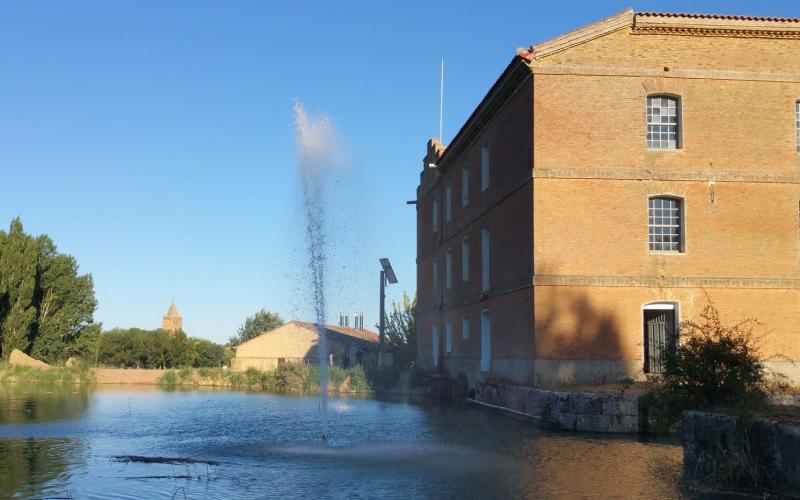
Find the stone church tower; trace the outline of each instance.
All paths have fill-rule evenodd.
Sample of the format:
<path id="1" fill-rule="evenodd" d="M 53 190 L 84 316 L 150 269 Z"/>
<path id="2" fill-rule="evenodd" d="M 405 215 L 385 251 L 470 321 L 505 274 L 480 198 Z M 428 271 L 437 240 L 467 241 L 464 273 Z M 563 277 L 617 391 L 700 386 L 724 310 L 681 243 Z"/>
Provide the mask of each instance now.
<path id="1" fill-rule="evenodd" d="M 177 309 L 173 300 L 167 312 L 162 319 L 162 329 L 166 330 L 172 333 L 182 329 L 182 317 L 177 310 Z"/>

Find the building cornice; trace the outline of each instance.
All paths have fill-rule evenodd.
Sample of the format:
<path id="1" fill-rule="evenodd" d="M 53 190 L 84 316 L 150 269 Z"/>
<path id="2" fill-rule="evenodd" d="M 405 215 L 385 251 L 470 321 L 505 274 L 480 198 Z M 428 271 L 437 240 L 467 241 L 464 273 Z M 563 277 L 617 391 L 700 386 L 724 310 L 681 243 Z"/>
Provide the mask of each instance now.
<path id="1" fill-rule="evenodd" d="M 518 55 L 514 57 L 504 71 L 496 81 L 450 143 L 446 146 L 437 166 L 440 172 L 446 171 L 451 165 L 482 131 L 486 125 L 496 113 L 532 74 L 524 58 Z"/>
<path id="2" fill-rule="evenodd" d="M 632 28 L 632 34 L 653 35 L 667 35 L 690 36 L 751 38 L 777 38 L 800 39 L 800 19 L 767 17 L 689 14 L 650 13 L 646 12 L 634 14 Z"/>
<path id="3" fill-rule="evenodd" d="M 623 167 L 601 168 L 538 166 L 532 170 L 533 177 L 539 179 L 594 179 L 617 180 L 652 180 L 675 181 L 703 181 L 765 183 L 800 184 L 800 172 L 767 172 L 745 171 L 703 170 L 678 170 L 627 168 Z"/>
<path id="4" fill-rule="evenodd" d="M 572 286 L 595 287 L 637 287 L 660 288 L 721 288 L 744 289 L 781 289 L 796 290 L 800 289 L 800 279 L 786 278 L 752 277 L 680 277 L 658 276 L 605 276 L 583 275 L 533 275 L 533 286 Z"/>

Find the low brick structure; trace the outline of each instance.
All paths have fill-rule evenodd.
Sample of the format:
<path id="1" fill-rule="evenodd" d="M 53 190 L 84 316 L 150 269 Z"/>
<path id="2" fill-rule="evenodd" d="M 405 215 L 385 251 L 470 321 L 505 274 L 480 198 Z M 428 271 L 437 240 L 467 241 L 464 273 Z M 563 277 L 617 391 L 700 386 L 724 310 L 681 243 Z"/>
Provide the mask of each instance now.
<path id="1" fill-rule="evenodd" d="M 252 368 L 263 370 L 271 370 L 284 363 L 299 362 L 315 364 L 319 362 L 317 325 L 299 321 L 292 321 L 282 326 L 262 334 L 236 347 L 236 357 L 232 360 L 231 369 L 235 371 L 242 371 Z M 378 342 L 378 335 L 370 330 L 326 325 L 327 350 L 334 364 L 345 365 L 360 363 L 368 365 L 375 365 Z M 386 359 L 391 360 L 391 354 L 387 353 Z"/>

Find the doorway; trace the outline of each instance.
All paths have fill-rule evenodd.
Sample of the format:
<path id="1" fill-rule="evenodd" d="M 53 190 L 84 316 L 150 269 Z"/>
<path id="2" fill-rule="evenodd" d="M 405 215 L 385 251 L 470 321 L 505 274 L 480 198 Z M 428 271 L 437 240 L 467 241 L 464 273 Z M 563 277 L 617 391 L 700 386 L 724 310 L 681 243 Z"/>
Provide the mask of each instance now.
<path id="1" fill-rule="evenodd" d="M 644 373 L 663 373 L 665 365 L 667 350 L 677 348 L 677 322 L 676 305 L 669 303 L 657 303 L 644 305 L 643 316 L 644 350 Z"/>

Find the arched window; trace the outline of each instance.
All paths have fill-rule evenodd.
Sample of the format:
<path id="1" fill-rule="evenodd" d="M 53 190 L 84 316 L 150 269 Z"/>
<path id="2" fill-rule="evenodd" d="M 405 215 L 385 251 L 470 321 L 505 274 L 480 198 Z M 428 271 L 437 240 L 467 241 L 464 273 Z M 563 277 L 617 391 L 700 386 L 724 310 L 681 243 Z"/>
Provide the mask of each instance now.
<path id="1" fill-rule="evenodd" d="M 647 131 L 646 136 L 648 149 L 681 149 L 681 118 L 680 101 L 677 97 L 662 95 L 647 96 Z"/>
<path id="2" fill-rule="evenodd" d="M 487 372 L 490 370 L 491 362 L 491 321 L 490 312 L 484 309 L 481 313 L 481 345 L 480 368 L 481 372 Z"/>
<path id="3" fill-rule="evenodd" d="M 648 203 L 648 235 L 649 249 L 653 251 L 684 252 L 683 202 L 680 198 L 664 196 L 650 197 Z"/>

